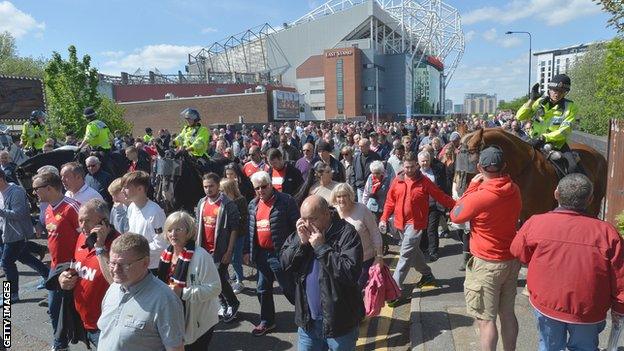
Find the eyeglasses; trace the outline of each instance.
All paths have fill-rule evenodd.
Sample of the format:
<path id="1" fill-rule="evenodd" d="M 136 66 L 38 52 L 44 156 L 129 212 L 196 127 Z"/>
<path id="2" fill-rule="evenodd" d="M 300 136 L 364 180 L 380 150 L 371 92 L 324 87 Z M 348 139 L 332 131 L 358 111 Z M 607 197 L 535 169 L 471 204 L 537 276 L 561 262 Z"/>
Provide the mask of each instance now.
<path id="1" fill-rule="evenodd" d="M 268 187 L 268 184 L 265 184 L 260 186 L 254 187 L 255 192 L 256 191 L 261 191 L 259 190 L 264 189 Z"/>
<path id="2" fill-rule="evenodd" d="M 148 256 L 144 256 L 142 257 L 141 257 L 132 262 L 128 263 L 120 263 L 109 261 L 108 265 L 111 270 L 116 269 L 114 268 L 118 266 L 125 272 L 127 272 L 133 264 L 134 264 Z"/>

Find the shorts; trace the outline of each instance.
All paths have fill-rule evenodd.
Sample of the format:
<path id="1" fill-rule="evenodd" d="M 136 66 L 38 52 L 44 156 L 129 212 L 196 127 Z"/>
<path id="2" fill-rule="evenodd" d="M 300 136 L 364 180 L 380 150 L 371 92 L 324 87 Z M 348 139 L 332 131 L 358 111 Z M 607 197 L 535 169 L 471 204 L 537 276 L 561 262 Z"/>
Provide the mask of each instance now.
<path id="1" fill-rule="evenodd" d="M 466 278 L 464 284 L 464 292 L 467 310 L 468 314 L 475 318 L 482 320 L 495 321 L 499 311 L 513 311 L 514 309 L 518 275 L 520 268 L 520 262 L 516 259 L 504 261 L 490 261 L 478 258 L 473 256 L 467 263 L 466 272 Z"/>

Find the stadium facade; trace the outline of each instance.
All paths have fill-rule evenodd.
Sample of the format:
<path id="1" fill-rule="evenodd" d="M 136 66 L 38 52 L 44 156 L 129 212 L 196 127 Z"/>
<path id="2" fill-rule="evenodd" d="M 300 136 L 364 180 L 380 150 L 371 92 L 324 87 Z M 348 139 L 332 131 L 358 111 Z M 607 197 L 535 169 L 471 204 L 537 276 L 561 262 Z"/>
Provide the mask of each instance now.
<path id="1" fill-rule="evenodd" d="M 400 119 L 409 116 L 444 114 L 445 90 L 463 54 L 464 40 L 459 11 L 440 1 L 384 0 L 331 0 L 300 18 L 277 29 L 265 24 L 227 38 L 197 52 L 189 54 L 188 73 L 204 77 L 207 83 L 246 83 L 242 78 L 295 88 L 298 94 L 288 94 L 282 97 L 273 96 L 277 111 L 282 106 L 282 113 L 278 119 L 299 118 L 310 120 L 323 120 L 365 116 L 369 118 Z"/>

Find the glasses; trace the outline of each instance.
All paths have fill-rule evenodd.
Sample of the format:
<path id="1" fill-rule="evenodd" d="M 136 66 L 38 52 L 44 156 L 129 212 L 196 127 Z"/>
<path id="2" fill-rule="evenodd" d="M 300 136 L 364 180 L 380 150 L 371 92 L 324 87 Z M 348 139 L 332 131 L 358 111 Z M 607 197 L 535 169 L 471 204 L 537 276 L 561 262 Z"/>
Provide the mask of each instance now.
<path id="1" fill-rule="evenodd" d="M 119 267 L 125 272 L 127 272 L 133 264 L 134 264 L 140 261 L 146 257 L 148 256 L 144 256 L 142 257 L 141 257 L 132 262 L 128 263 L 118 263 L 110 261 L 109 261 L 108 265 L 111 270 L 115 269 L 115 267 Z"/>
<path id="2" fill-rule="evenodd" d="M 256 191 L 260 191 L 262 189 L 266 189 L 268 186 L 268 184 L 265 184 L 260 186 L 254 187 L 255 192 Z"/>

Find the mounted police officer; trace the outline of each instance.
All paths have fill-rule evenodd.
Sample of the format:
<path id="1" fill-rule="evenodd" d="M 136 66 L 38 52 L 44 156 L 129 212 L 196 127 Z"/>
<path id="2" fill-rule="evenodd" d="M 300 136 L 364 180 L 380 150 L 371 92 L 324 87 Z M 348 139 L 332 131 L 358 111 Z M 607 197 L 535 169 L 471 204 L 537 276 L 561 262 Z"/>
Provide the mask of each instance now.
<path id="1" fill-rule="evenodd" d="M 559 74 L 554 76 L 548 84 L 548 90 L 547 94 L 542 95 L 539 90 L 539 83 L 536 83 L 532 88 L 529 100 L 517 111 L 516 118 L 519 121 L 526 121 L 530 120 L 532 125 L 529 135 L 528 143 L 537 149 L 541 149 L 545 144 L 550 144 L 552 149 L 560 151 L 568 163 L 568 173 L 572 173 L 580 171 L 576 157 L 572 152 L 567 143 L 567 139 L 572 132 L 572 125 L 575 121 L 576 117 L 577 109 L 575 105 L 572 101 L 565 98 L 571 87 L 571 80 L 566 74 Z"/>
<path id="2" fill-rule="evenodd" d="M 97 114 L 93 107 L 88 107 L 84 109 L 84 116 L 89 122 L 86 127 L 85 134 L 83 140 L 79 146 L 79 150 L 89 145 L 93 151 L 101 151 L 105 153 L 109 152 L 111 148 L 111 132 L 107 125 L 102 121 L 96 118 Z"/>
<path id="3" fill-rule="evenodd" d="M 208 149 L 210 141 L 210 133 L 208 129 L 200 124 L 200 113 L 195 109 L 191 108 L 187 108 L 180 113 L 181 117 L 185 119 L 187 123 L 173 141 L 175 147 L 177 152 L 185 151 L 198 159 L 204 159 L 208 157 Z"/>
<path id="4" fill-rule="evenodd" d="M 26 151 L 29 156 L 33 156 L 36 154 L 41 153 L 44 145 L 47 138 L 47 134 L 45 128 L 46 114 L 40 110 L 33 110 L 28 121 L 23 124 L 21 139 L 22 146 Z"/>

